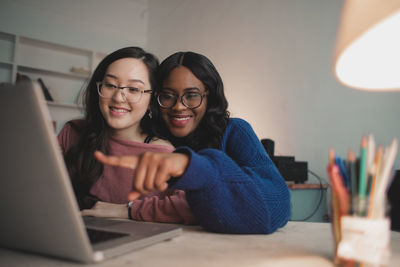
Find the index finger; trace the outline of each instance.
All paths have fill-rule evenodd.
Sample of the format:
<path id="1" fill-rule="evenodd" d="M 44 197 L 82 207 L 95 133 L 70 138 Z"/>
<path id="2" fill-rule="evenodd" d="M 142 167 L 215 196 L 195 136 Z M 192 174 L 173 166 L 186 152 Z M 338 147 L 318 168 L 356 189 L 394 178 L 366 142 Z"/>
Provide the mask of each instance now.
<path id="1" fill-rule="evenodd" d="M 128 168 L 132 169 L 136 169 L 139 160 L 138 156 L 112 156 L 106 155 L 99 151 L 95 151 L 94 154 L 95 158 L 102 163 L 105 164 L 112 166 L 116 166 Z"/>

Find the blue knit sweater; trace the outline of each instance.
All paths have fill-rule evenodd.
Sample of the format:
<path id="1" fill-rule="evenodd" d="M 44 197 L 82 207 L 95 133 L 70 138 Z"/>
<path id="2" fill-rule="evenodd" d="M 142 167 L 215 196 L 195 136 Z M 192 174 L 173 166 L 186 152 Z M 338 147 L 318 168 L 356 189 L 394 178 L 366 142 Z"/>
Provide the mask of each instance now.
<path id="1" fill-rule="evenodd" d="M 185 190 L 188 203 L 199 224 L 209 231 L 225 233 L 258 234 L 270 234 L 286 224 L 290 216 L 290 195 L 288 187 L 249 124 L 244 120 L 236 118 L 230 118 L 222 140 L 221 149 L 205 149 L 195 152 L 187 147 L 179 147 L 176 151 L 190 155 L 190 162 L 186 171 L 172 186 L 173 188 Z"/>

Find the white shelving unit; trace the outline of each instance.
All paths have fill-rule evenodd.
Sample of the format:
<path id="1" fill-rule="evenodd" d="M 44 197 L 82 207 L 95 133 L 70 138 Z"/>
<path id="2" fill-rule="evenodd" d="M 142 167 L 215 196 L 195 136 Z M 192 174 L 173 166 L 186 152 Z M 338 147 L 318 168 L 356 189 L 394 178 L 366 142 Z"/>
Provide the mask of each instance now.
<path id="1" fill-rule="evenodd" d="M 53 101 L 48 101 L 48 105 L 52 119 L 56 122 L 56 132 L 58 132 L 68 120 L 82 116 L 82 107 L 79 101 L 79 96 L 82 89 L 88 81 L 94 69 L 106 54 L 94 51 L 49 42 L 4 32 L 0 32 L 0 82 L 15 83 L 18 74 L 25 75 L 33 81 L 41 78 L 53 98 Z M 72 71 L 77 69 L 84 70 L 83 72 Z"/>

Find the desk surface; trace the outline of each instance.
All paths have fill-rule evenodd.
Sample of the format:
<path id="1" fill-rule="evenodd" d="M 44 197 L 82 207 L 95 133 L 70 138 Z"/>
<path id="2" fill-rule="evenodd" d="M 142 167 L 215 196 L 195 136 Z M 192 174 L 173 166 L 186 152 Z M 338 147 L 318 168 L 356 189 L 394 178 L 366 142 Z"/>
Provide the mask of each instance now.
<path id="1" fill-rule="evenodd" d="M 294 266 L 298 267 L 305 266 L 333 266 L 333 245 L 330 223 L 294 222 L 289 222 L 285 227 L 270 235 L 232 235 L 208 233 L 197 227 L 185 227 L 182 235 L 171 240 L 159 243 L 116 258 L 108 260 L 100 264 L 81 266 L 94 266 L 98 267 L 109 266 L 161 266 L 165 267 L 192 266 Z M 80 266 L 81 264 L 4 249 L 0 249 L 0 266 Z M 391 246 L 392 254 L 389 266 L 400 266 L 400 232 L 392 232 Z"/>

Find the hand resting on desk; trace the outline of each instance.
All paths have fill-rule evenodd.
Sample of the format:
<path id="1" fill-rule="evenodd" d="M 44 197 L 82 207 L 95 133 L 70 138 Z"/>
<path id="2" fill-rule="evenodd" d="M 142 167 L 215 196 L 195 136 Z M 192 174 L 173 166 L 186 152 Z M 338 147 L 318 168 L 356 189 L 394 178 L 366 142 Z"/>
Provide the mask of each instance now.
<path id="1" fill-rule="evenodd" d="M 117 218 L 128 219 L 128 212 L 127 208 L 125 204 L 117 204 L 99 201 L 97 201 L 95 205 L 90 209 L 85 209 L 81 211 L 81 215 L 84 216 L 104 217 L 111 218 Z"/>

